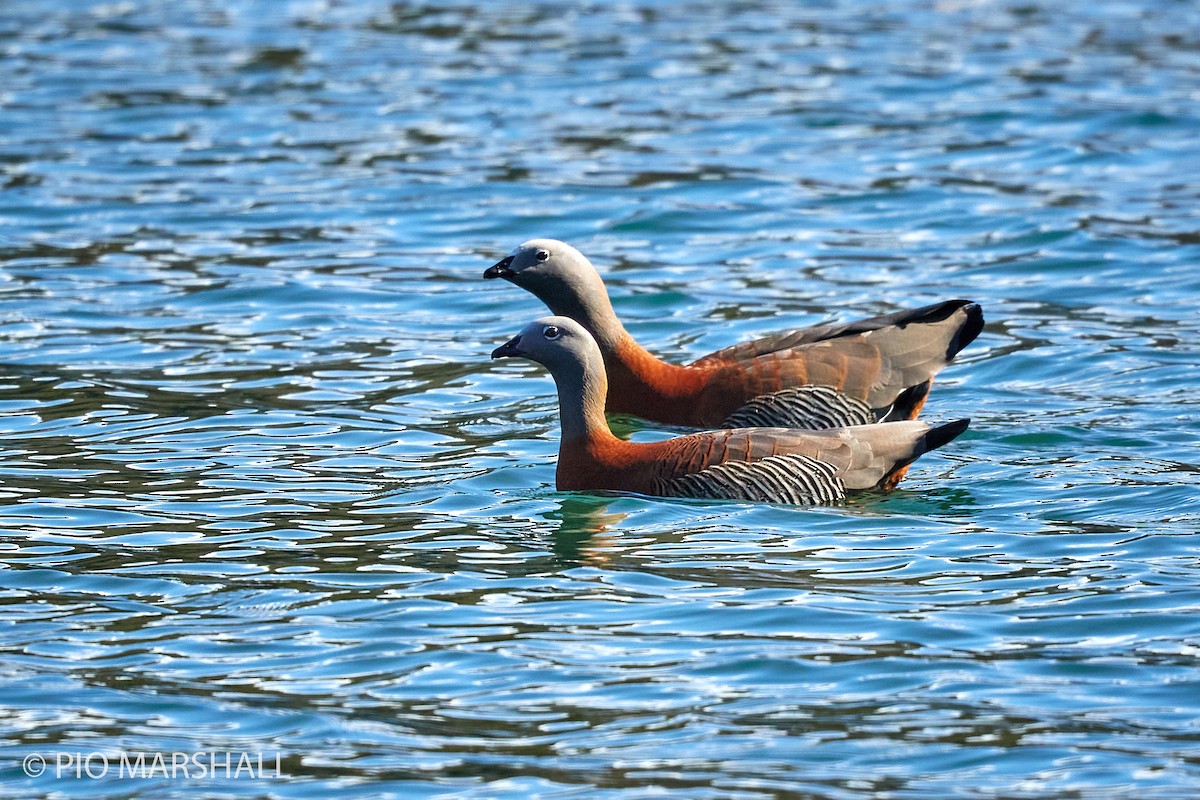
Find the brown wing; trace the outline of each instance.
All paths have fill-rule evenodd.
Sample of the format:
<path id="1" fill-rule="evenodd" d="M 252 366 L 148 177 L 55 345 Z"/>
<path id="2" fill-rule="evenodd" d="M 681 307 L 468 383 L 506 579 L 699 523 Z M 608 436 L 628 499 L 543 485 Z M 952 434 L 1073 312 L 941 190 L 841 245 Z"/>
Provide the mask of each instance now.
<path id="1" fill-rule="evenodd" d="M 875 411 L 874 420 L 893 420 L 915 417 L 929 388 L 930 381 L 981 328 L 983 315 L 975 304 L 942 304 L 907 323 L 851 332 L 852 325 L 841 335 L 725 364 L 718 379 L 711 381 L 702 400 L 706 424 L 718 424 L 727 417 L 738 413 L 745 403 L 797 386 L 823 386 L 832 388 Z M 756 424 L 790 425 L 785 415 L 766 417 L 759 414 L 754 417 Z M 937 318 L 949 309 L 948 316 Z"/>
<path id="2" fill-rule="evenodd" d="M 762 355 L 794 348 L 806 344 L 896 328 L 902 329 L 914 324 L 923 325 L 934 325 L 945 322 L 962 309 L 964 317 L 960 339 L 952 345 L 953 351 L 947 354 L 947 361 L 977 336 L 982 326 L 982 313 L 977 305 L 965 300 L 952 300 L 917 308 L 864 319 L 848 323 L 813 326 L 792 332 L 773 335 L 721 349 L 699 359 L 690 366 L 716 366 L 723 363 L 748 361 Z"/>
<path id="3" fill-rule="evenodd" d="M 881 485 L 925 452 L 947 443 L 967 428 L 967 419 L 933 428 L 922 422 L 901 422 L 859 426 L 823 431 L 800 431 L 772 428 L 703 432 L 657 444 L 657 468 L 652 490 L 658 495 L 779 501 L 783 502 L 832 502 L 844 495 L 845 490 L 868 489 Z M 793 497 L 811 498 L 798 501 Z"/>

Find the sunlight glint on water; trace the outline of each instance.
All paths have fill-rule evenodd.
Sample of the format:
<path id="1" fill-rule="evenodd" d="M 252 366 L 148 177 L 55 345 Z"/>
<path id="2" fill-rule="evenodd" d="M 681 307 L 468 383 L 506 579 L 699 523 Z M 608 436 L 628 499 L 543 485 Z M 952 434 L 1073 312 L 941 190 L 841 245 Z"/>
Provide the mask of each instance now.
<path id="1" fill-rule="evenodd" d="M 0 14 L 0 558 L 3 793 L 6 797 L 330 797 L 754 797 L 1187 798 L 1199 788 L 1200 646 L 1195 364 L 1200 353 L 1195 85 L 1200 13 L 1189 3 L 599 3 L 573 10 L 550 4 L 15 2 Z M 926 416 L 974 419 L 967 435 L 919 462 L 900 491 L 818 510 L 554 492 L 557 411 L 551 381 L 540 369 L 486 357 L 542 309 L 533 297 L 480 275 L 519 242 L 538 235 L 570 240 L 600 265 L 626 327 L 652 351 L 679 362 L 766 333 L 964 296 L 984 304 L 987 329 L 937 381 Z M 285 779 L 96 779 L 54 774 L 56 753 L 278 752 Z M 49 773 L 31 778 L 18 764 L 33 755 L 49 759 Z M 634 438 L 661 435 L 632 419 L 616 424 Z"/>

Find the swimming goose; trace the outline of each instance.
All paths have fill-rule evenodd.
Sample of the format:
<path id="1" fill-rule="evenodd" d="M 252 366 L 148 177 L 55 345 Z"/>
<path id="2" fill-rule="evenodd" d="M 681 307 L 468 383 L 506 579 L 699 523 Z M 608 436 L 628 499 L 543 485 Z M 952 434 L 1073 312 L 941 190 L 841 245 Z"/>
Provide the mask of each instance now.
<path id="1" fill-rule="evenodd" d="M 609 374 L 608 412 L 633 414 L 660 423 L 696 427 L 774 426 L 815 429 L 917 418 L 935 374 L 980 333 L 983 321 L 980 306 L 965 300 L 954 300 L 843 324 L 823 325 L 771 336 L 719 350 L 683 367 L 663 362 L 638 345 L 618 320 L 598 272 L 586 257 L 570 245 L 551 239 L 532 239 L 483 273 L 486 279 L 503 278 L 536 295 L 555 314 L 579 321 L 597 341 Z"/>
<path id="2" fill-rule="evenodd" d="M 492 358 L 518 357 L 545 365 L 557 383 L 562 433 L 555 481 L 559 490 L 615 490 L 650 495 L 828 505 L 845 499 L 847 491 L 894 487 L 915 458 L 954 439 L 968 427 L 969 419 L 934 427 L 917 420 L 807 431 L 784 428 L 744 428 L 701 432 L 652 443 L 633 443 L 618 438 L 610 431 L 603 407 L 608 387 L 603 359 L 597 343 L 585 328 L 568 317 L 550 316 L 531 322 L 517 336 L 493 351 Z"/>

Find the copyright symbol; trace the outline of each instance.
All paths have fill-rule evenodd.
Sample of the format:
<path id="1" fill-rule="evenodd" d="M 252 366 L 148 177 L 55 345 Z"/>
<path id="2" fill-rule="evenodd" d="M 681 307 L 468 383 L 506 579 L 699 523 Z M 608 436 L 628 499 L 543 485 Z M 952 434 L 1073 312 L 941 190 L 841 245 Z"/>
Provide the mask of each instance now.
<path id="1" fill-rule="evenodd" d="M 27 776 L 36 778 L 43 774 L 46 768 L 45 757 L 35 753 L 26 756 L 23 760 L 22 766 L 23 770 Z"/>

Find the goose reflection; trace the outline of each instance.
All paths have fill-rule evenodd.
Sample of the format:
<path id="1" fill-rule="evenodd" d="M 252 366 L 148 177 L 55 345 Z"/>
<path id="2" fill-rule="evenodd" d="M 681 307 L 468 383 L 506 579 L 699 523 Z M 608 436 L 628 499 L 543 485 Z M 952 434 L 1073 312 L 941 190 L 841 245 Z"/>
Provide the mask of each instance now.
<path id="1" fill-rule="evenodd" d="M 600 495 L 572 495 L 564 497 L 556 508 L 546 513 L 544 518 L 557 522 L 557 528 L 552 535 L 552 548 L 556 557 L 563 562 L 580 565 L 600 566 L 608 563 L 615 543 L 615 530 L 629 514 L 608 511 L 608 507 L 617 498 Z"/>

